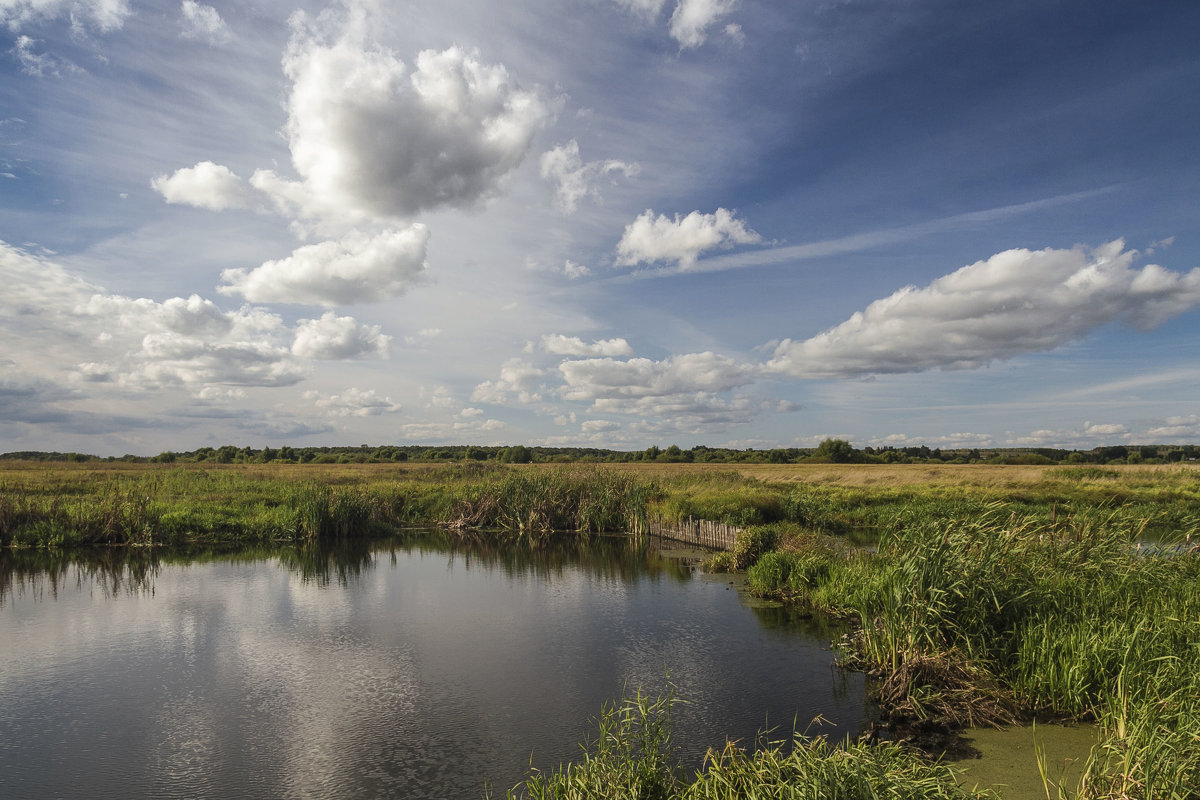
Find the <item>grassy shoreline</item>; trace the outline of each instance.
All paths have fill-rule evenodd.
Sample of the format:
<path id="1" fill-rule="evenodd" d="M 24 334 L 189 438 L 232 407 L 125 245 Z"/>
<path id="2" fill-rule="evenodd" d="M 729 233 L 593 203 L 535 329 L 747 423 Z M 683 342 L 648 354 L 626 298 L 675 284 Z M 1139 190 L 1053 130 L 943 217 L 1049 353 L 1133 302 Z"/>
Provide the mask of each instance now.
<path id="1" fill-rule="evenodd" d="M 640 464 L 596 466 L 458 464 L 446 465 L 306 465 L 294 464 L 194 465 L 44 462 L 6 462 L 0 466 L 0 546 L 180 543 L 186 541 L 256 542 L 337 535 L 391 525 L 432 524 L 548 535 L 550 530 L 585 531 L 634 529 L 648 512 L 666 518 L 696 517 L 743 526 L 785 521 L 832 532 L 895 528 L 914 518 L 947 519 L 982 513 L 998 502 L 1019 513 L 1055 519 L 1104 510 L 1112 525 L 1162 535 L 1196 527 L 1200 514 L 1200 466 L 1051 467 L 967 465 L 768 465 Z"/>
<path id="2" fill-rule="evenodd" d="M 80 546 L 317 541 L 366 535 L 399 525 L 434 524 L 459 535 L 541 544 L 556 537 L 638 529 L 648 517 L 710 519 L 748 528 L 723 566 L 745 569 L 753 592 L 859 619 L 862 633 L 844 649 L 847 658 L 880 677 L 885 702 L 896 716 L 971 724 L 1001 723 L 1036 714 L 1097 720 L 1103 736 L 1088 765 L 1082 798 L 1200 799 L 1200 547 L 1200 470 L 1194 466 L 1052 467 L 960 465 L 618 465 L 606 467 L 530 465 L 236 465 L 38 464 L 0 466 L 0 546 L 57 549 Z M 637 797 L 737 797 L 798 782 L 847 758 L 855 762 L 845 776 L 915 771 L 913 754 L 856 747 L 831 751 L 808 743 L 749 755 L 730 751 L 715 755 L 702 775 Z M 560 770 L 562 786 L 533 775 L 519 797 L 602 797 Z M 637 777 L 640 754 L 606 751 L 597 775 Z M 878 553 L 863 552 L 812 529 L 836 533 L 870 527 L 879 533 Z M 858 797 L 925 795 L 868 780 Z M 1146 532 L 1185 545 L 1172 551 L 1133 546 Z"/>

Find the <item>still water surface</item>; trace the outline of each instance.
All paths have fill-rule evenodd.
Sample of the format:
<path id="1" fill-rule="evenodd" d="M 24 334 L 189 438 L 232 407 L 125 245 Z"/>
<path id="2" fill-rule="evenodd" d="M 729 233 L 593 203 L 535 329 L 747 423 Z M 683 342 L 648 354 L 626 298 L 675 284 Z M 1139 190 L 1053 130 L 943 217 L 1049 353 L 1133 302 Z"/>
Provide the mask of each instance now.
<path id="1" fill-rule="evenodd" d="M 675 716 L 676 741 L 689 765 L 728 736 L 749 743 L 767 725 L 783 737 L 819 715 L 834 723 L 821 729 L 836 737 L 862 729 L 868 716 L 861 675 L 837 670 L 828 648 L 837 631 L 782 608 L 752 607 L 730 587 L 659 551 L 618 538 L 536 552 L 454 545 L 425 533 L 382 542 L 187 557 L 116 550 L 91 559 L 0 553 L 0 798 L 327 797 L 480 798 L 489 785 L 500 798 L 533 764 L 545 770 L 576 756 L 600 705 L 638 687 L 657 694 L 669 679 L 685 702 Z"/>

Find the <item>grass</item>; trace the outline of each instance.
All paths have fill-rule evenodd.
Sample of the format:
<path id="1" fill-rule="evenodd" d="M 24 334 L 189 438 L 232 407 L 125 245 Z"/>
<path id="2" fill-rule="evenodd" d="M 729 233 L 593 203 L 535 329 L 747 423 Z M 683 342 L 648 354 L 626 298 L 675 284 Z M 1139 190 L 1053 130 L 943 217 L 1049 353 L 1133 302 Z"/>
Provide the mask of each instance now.
<path id="1" fill-rule="evenodd" d="M 579 762 L 561 765 L 549 773 L 533 769 L 527 779 L 506 793 L 507 800 L 744 800 L 751 798 L 783 800 L 955 800 L 962 798 L 991 798 L 992 794 L 971 792 L 956 785 L 952 769 L 943 764 L 923 762 L 894 743 L 831 745 L 825 738 L 798 736 L 788 742 L 770 742 L 750 752 L 730 743 L 708 752 L 701 769 L 688 776 L 672 746 L 670 718 L 673 697 L 650 698 L 640 693 L 605 708 L 594 723 L 595 731 Z"/>
<path id="2" fill-rule="evenodd" d="M 342 469 L 153 467 L 140 469 L 85 469 L 56 467 L 0 472 L 0 545 L 22 547 L 176 544 L 188 542 L 265 542 L 370 536 L 400 525 L 435 524 L 462 531 L 488 530 L 501 537 L 541 541 L 564 531 L 579 533 L 638 530 L 644 527 L 650 487 L 627 475 L 595 468 L 532 470 L 470 464 L 438 468 L 346 470 Z"/>
<path id="3" fill-rule="evenodd" d="M 1001 723 L 1033 714 L 1096 720 L 1104 734 L 1088 765 L 1083 797 L 1197 800 L 1200 786 L 1200 547 L 1200 470 L 1192 466 L 1117 467 L 752 465 L 625 465 L 597 468 L 532 465 L 262 465 L 212 466 L 29 464 L 0 465 L 0 545 L 52 555 L 74 546 L 103 544 L 146 548 L 138 570 L 153 569 L 153 545 L 276 542 L 316 543 L 366 536 L 401 525 L 435 524 L 454 535 L 547 547 L 560 536 L 640 530 L 649 516 L 710 518 L 746 528 L 719 566 L 745 570 L 751 591 L 860 620 L 861 633 L 842 647 L 847 661 L 878 674 L 882 699 L 896 717 L 938 718 L 959 724 Z M 908 753 L 892 748 L 832 747 L 820 740 L 777 743 L 751 753 L 728 747 L 712 753 L 702 774 L 687 779 L 675 770 L 661 718 L 670 708 L 639 696 L 602 714 L 597 738 L 582 764 L 534 775 L 510 797 L 901 797 L 941 791 Z M 331 564 L 318 547 L 297 548 L 289 565 L 314 576 L 353 574 L 358 562 Z M 841 534 L 867 528 L 879 536 L 875 553 L 846 546 Z M 1148 532 L 1180 548 L 1134 547 Z"/>
<path id="4" fill-rule="evenodd" d="M 894 718 L 934 718 L 960 725 L 1000 724 L 1036 714 L 1098 721 L 1104 736 L 1089 765 L 1084 797 L 1196 798 L 1200 789 L 1200 549 L 1189 545 L 1196 530 L 1178 532 L 1186 546 L 1172 550 L 1135 547 L 1136 533 L 1120 515 L 1100 511 L 1046 520 L 996 505 L 982 514 L 945 519 L 911 520 L 884 531 L 877 554 L 854 553 L 824 545 L 809 534 L 794 533 L 787 548 L 761 557 L 748 571 L 748 584 L 759 594 L 788 598 L 859 618 L 862 630 L 846 648 L 847 658 L 880 677 L 880 698 Z"/>

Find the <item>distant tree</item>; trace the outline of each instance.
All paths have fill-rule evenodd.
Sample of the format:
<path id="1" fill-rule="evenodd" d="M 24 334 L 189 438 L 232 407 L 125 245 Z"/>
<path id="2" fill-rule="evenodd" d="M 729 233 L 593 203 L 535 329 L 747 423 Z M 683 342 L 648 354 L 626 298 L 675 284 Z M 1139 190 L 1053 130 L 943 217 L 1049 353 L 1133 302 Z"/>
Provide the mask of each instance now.
<path id="1" fill-rule="evenodd" d="M 503 451 L 503 456 L 502 460 L 508 463 L 530 463 L 533 459 L 533 453 L 527 446 L 521 445 L 517 445 L 508 448 Z"/>
<path id="2" fill-rule="evenodd" d="M 851 444 L 847 440 L 827 438 L 818 445 L 815 456 L 833 463 L 849 463 L 855 461 L 857 453 Z"/>

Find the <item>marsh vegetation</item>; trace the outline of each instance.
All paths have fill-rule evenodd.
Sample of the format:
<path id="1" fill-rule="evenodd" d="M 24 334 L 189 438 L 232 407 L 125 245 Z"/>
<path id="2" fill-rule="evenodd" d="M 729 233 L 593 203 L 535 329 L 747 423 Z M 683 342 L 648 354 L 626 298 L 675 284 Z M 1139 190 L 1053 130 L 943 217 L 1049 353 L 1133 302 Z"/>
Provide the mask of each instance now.
<path id="1" fill-rule="evenodd" d="M 434 524 L 454 538 L 542 546 L 608 531 L 640 531 L 649 519 L 704 518 L 745 528 L 734 548 L 713 558 L 712 569 L 745 571 L 750 592 L 852 621 L 857 632 L 840 643 L 842 660 L 875 676 L 879 700 L 894 725 L 980 726 L 1046 718 L 1095 721 L 1102 735 L 1074 792 L 1085 798 L 1197 798 L 1200 791 L 1200 471 L 1194 465 L 744 465 L 638 463 L 603 468 L 469 463 L 446 465 L 180 465 L 8 464 L 0 472 L 0 544 L 40 552 L 87 544 L 321 542 L 366 536 L 402 525 Z M 898 744 L 844 746 L 803 738 L 744 749 L 717 746 L 701 772 L 688 777 L 656 750 L 666 702 L 637 696 L 602 713 L 596 739 L 583 762 L 533 776 L 513 793 L 530 797 L 606 797 L 598 787 L 629 784 L 629 797 L 823 796 L 820 779 L 863 788 L 843 796 L 936 796 L 869 781 L 861 775 L 909 775 L 925 793 L 941 773 Z M 875 545 L 867 549 L 850 545 L 849 534 L 865 534 Z M 799 794 L 778 794 L 786 787 L 808 787 Z"/>

